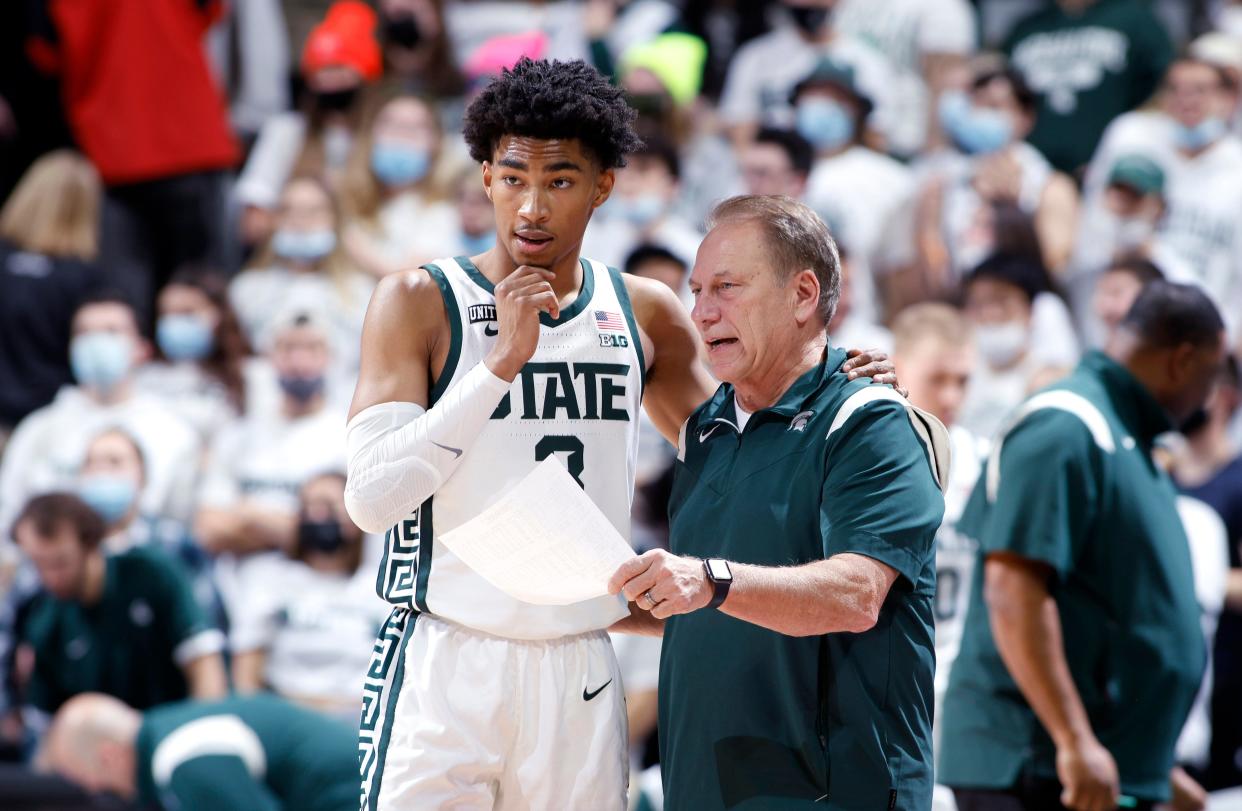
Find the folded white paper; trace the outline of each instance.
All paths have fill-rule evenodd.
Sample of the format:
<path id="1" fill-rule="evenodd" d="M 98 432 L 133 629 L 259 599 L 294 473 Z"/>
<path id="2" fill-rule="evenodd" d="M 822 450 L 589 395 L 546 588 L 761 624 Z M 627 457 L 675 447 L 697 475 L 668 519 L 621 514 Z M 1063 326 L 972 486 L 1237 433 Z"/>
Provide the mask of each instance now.
<path id="1" fill-rule="evenodd" d="M 608 594 L 607 583 L 620 565 L 636 553 L 553 455 L 542 462 L 506 494 L 474 518 L 436 538 L 492 585 L 518 600 L 542 605 L 567 605 Z"/>

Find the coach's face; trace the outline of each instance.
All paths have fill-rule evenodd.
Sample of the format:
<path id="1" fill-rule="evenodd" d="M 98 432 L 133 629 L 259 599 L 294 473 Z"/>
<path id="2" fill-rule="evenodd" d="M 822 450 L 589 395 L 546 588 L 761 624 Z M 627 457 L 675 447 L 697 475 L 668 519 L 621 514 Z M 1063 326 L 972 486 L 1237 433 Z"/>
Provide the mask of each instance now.
<path id="1" fill-rule="evenodd" d="M 515 266 L 526 265 L 553 269 L 562 261 L 576 256 L 592 212 L 608 198 L 616 177 L 612 169 L 603 170 L 578 140 L 541 139 L 522 136 L 504 136 L 496 149 L 494 159 L 483 164 L 483 183 L 495 210 L 498 245 L 502 246 Z"/>
<path id="2" fill-rule="evenodd" d="M 819 285 L 810 269 L 782 278 L 773 266 L 763 229 L 753 220 L 720 224 L 709 233 L 700 245 L 689 286 L 696 300 L 691 315 L 703 341 L 708 367 L 717 379 L 738 386 L 778 376 L 801 358 L 801 326 L 817 316 Z"/>

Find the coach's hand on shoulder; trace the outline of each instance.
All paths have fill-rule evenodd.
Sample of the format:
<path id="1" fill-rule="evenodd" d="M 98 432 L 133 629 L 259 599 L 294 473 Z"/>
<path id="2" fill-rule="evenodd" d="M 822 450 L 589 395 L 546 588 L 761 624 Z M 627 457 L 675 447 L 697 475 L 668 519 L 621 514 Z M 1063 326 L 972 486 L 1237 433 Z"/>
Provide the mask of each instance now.
<path id="1" fill-rule="evenodd" d="M 899 384 L 894 365 L 886 353 L 878 349 L 861 350 L 857 349 L 848 349 L 847 354 L 847 359 L 841 368 L 851 380 L 860 377 L 870 377 L 873 383 L 892 385 L 903 397 L 907 396 L 907 391 Z"/>
<path id="2" fill-rule="evenodd" d="M 535 352 L 538 344 L 540 327 L 539 312 L 546 312 L 554 318 L 559 317 L 559 302 L 550 282 L 556 277 L 550 269 L 527 266 L 521 266 L 495 286 L 498 340 L 484 362 L 492 372 L 504 380 L 512 381 Z"/>
<path id="3" fill-rule="evenodd" d="M 659 619 L 692 612 L 709 605 L 714 590 L 707 578 L 702 559 L 676 556 L 664 550 L 658 549 L 649 551 L 628 561 L 620 567 L 610 580 L 609 589 L 611 594 L 624 593 L 627 599 Z"/>
<path id="4" fill-rule="evenodd" d="M 1119 775 L 1115 761 L 1107 749 L 1092 736 L 1058 747 L 1056 755 L 1056 772 L 1063 788 L 1061 799 L 1062 804 L 1073 811 L 1110 811 L 1116 808 L 1120 797 Z"/>

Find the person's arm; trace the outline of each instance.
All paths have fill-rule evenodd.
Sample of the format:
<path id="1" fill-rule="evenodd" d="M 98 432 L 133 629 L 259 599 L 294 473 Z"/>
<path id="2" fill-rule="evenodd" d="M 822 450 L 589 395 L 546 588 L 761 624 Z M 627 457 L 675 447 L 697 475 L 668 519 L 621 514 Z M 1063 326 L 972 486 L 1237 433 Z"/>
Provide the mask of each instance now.
<path id="1" fill-rule="evenodd" d="M 238 693 L 253 693 L 261 690 L 265 687 L 264 672 L 266 661 L 266 651 L 260 648 L 235 653 L 232 658 L 233 686 Z"/>
<path id="2" fill-rule="evenodd" d="M 187 682 L 189 697 L 200 700 L 224 698 L 229 692 L 228 679 L 224 662 L 221 653 L 217 652 L 198 657 L 183 664 L 182 669 Z"/>
<path id="3" fill-rule="evenodd" d="M 1002 660 L 1030 706 L 1055 743 L 1057 751 L 1056 766 L 1064 791 L 1061 803 L 1072 809 L 1114 809 L 1119 796 L 1119 777 L 1113 758 L 1095 737 L 1066 660 L 1057 606 L 1047 587 L 1052 567 L 1010 554 L 994 553 L 985 559 L 984 594 L 992 633 Z"/>
<path id="4" fill-rule="evenodd" d="M 522 266 L 495 286 L 498 338 L 489 355 L 430 407 L 432 357 L 447 338 L 445 305 L 435 278 L 426 270 L 395 273 L 381 280 L 373 294 L 363 327 L 360 370 L 347 428 L 347 482 L 344 502 L 353 521 L 365 531 L 379 534 L 418 508 L 456 469 L 462 456 L 468 452 L 521 368 L 532 356 L 539 342 L 539 312 L 559 313 L 559 303 L 550 283 L 554 277 L 550 270 Z"/>
<path id="5" fill-rule="evenodd" d="M 268 787 L 253 776 L 241 756 L 230 754 L 206 754 L 187 760 L 175 768 L 167 785 L 159 787 L 177 799 L 180 811 L 217 811 L 221 809 L 244 809 L 248 811 L 283 811 L 281 803 Z"/>
<path id="6" fill-rule="evenodd" d="M 283 511 L 274 511 L 261 505 L 243 501 L 225 508 L 201 507 L 196 514 L 194 525 L 195 536 L 203 548 L 214 555 L 226 552 L 241 555 L 262 551 L 288 549 L 292 547 L 296 536 L 297 516 Z"/>
<path id="7" fill-rule="evenodd" d="M 1070 177 L 1058 172 L 1050 177 L 1043 191 L 1034 219 L 1034 227 L 1038 236 L 1044 261 L 1049 270 L 1058 276 L 1064 271 L 1073 252 L 1078 224 L 1079 200 L 1077 189 Z"/>

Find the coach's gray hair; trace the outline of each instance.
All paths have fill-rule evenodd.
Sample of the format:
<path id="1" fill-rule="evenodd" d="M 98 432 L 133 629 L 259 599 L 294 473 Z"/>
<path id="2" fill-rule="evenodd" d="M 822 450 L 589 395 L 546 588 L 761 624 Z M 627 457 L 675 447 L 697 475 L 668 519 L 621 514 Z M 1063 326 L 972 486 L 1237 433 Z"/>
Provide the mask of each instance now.
<path id="1" fill-rule="evenodd" d="M 757 224 L 762 230 L 780 280 L 784 284 L 797 272 L 808 268 L 814 272 L 820 284 L 819 311 L 825 326 L 831 321 L 840 298 L 841 284 L 840 258 L 836 244 L 826 224 L 813 210 L 804 204 L 785 196 L 740 195 L 726 199 L 714 207 L 708 218 L 709 229 L 725 224 L 750 221 Z"/>

